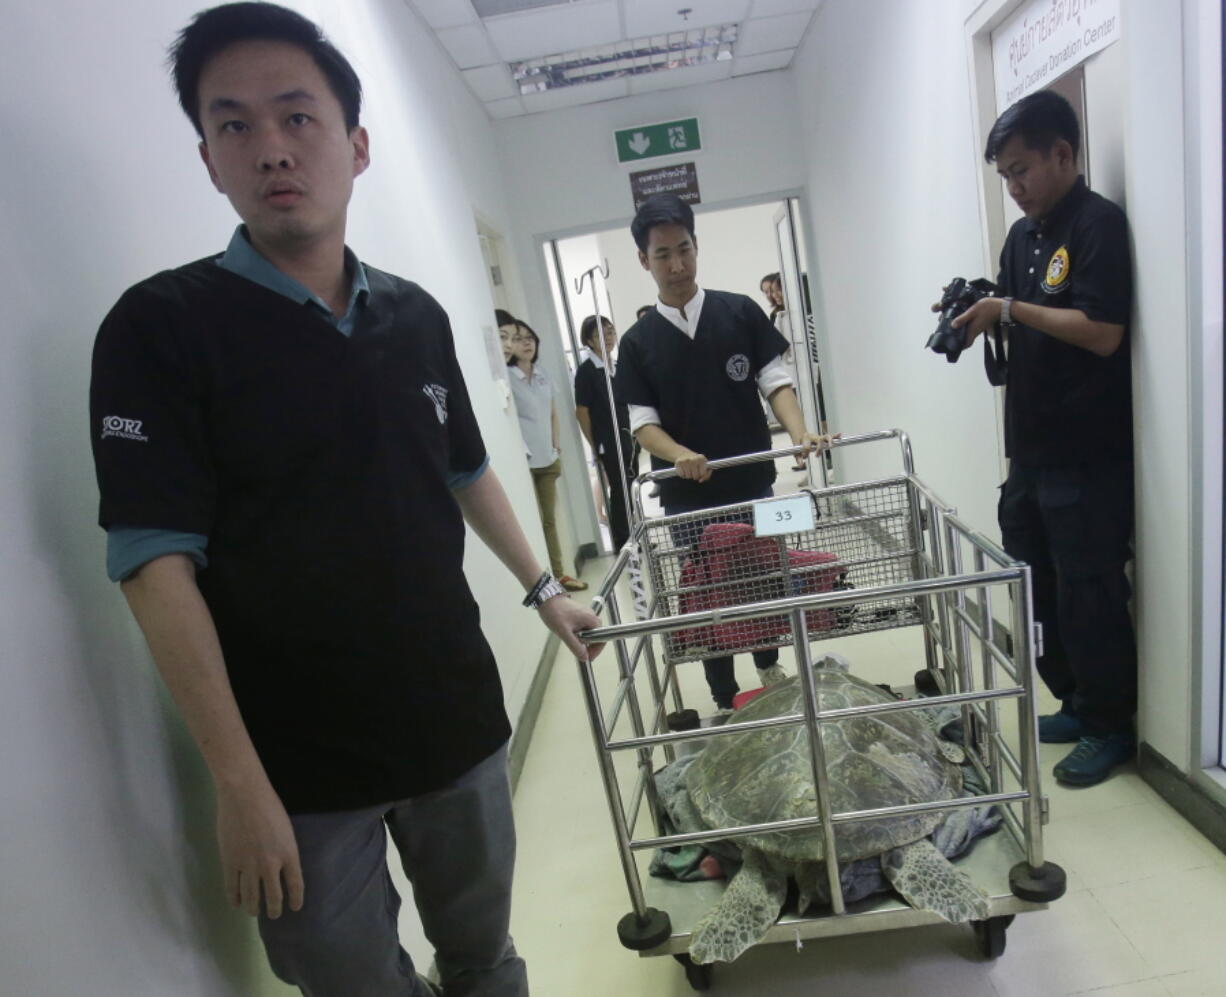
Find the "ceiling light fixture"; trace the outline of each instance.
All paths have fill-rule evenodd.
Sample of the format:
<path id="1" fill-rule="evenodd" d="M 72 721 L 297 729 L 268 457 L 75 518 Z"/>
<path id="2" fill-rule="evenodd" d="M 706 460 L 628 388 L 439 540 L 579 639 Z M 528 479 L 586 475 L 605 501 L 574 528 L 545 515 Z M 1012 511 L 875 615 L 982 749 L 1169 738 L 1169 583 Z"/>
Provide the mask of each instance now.
<path id="1" fill-rule="evenodd" d="M 521 95 L 542 92 L 579 84 L 732 60 L 739 31 L 739 23 L 727 23 L 614 43 L 593 48 L 508 63 Z"/>

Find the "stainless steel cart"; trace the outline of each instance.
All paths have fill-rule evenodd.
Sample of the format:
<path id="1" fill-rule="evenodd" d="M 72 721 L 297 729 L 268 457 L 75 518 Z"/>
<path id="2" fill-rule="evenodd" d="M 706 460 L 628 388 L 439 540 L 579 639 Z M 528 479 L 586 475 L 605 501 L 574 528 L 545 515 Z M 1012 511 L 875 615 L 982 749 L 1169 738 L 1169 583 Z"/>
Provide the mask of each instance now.
<path id="1" fill-rule="evenodd" d="M 754 528 L 755 502 L 650 519 L 644 518 L 641 491 L 646 484 L 676 475 L 672 469 L 643 475 L 632 489 L 639 522 L 599 588 L 592 607 L 608 623 L 584 637 L 613 644 L 596 662 L 579 662 L 582 685 L 632 910 L 617 925 L 621 943 L 642 955 L 675 955 L 695 990 L 710 986 L 711 966 L 694 964 L 685 953 L 695 921 L 720 898 L 722 882 L 682 883 L 642 876 L 638 859 L 650 850 L 793 828 L 821 828 L 826 855 L 833 855 L 841 824 L 898 814 L 995 804 L 1003 816 L 1004 831 L 983 839 L 957 864 L 990 896 L 991 918 L 973 925 L 982 954 L 992 959 L 1004 950 L 1006 928 L 1017 913 L 1044 908 L 1065 891 L 1064 872 L 1044 857 L 1042 835 L 1047 803 L 1041 792 L 1037 743 L 1035 653 L 1029 569 L 965 523 L 915 473 L 907 434 L 894 430 L 838 439 L 839 449 L 891 441 L 901 449 L 902 473 L 877 480 L 803 489 L 787 502 L 761 508 Z M 966 754 L 988 791 L 975 796 L 874 810 L 832 813 L 821 726 L 836 716 L 819 708 L 811 674 L 813 643 L 904 626 L 922 628 L 924 665 L 914 678 L 923 697 L 836 711 L 839 716 L 952 705 L 960 712 Z M 803 724 L 809 733 L 817 807 L 811 818 L 686 833 L 666 834 L 653 774 L 689 742 L 777 724 Z M 675 729 L 686 714 L 677 671 L 689 662 L 771 646 L 792 646 L 803 690 L 804 712 L 767 721 Z M 914 909 L 890 894 L 845 904 L 837 867 L 829 863 L 831 912 L 814 916 L 785 914 L 760 943 L 806 939 L 940 923 L 937 914 Z M 798 531 L 767 537 L 763 518 L 804 511 L 810 506 L 813 520 Z M 713 470 L 792 455 L 794 448 L 711 462 Z M 617 593 L 629 581 L 637 619 L 623 622 Z M 708 557 L 692 556 L 703 542 L 712 546 Z"/>

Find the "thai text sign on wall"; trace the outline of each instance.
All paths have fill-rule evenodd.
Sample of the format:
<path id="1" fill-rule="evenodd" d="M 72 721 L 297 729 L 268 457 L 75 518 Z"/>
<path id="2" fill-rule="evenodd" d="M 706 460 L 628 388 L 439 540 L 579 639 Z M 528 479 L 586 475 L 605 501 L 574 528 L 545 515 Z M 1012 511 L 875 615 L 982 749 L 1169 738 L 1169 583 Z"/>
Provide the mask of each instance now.
<path id="1" fill-rule="evenodd" d="M 1093 54 L 1120 39 L 1120 0 L 1031 0 L 991 33 L 997 114 L 1028 94 L 1044 88 Z"/>
<path id="2" fill-rule="evenodd" d="M 684 202 L 690 204 L 701 203 L 695 164 L 691 162 L 645 171 L 633 172 L 629 175 L 634 208 L 636 212 L 646 199 L 655 194 L 666 193 L 675 194 Z"/>

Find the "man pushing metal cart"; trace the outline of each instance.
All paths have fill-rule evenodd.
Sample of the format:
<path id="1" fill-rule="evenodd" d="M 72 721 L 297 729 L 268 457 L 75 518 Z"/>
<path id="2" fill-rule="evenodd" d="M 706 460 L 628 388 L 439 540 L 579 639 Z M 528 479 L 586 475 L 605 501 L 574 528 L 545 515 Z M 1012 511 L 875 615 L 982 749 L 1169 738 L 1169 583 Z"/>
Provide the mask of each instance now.
<path id="1" fill-rule="evenodd" d="M 641 488 L 676 472 L 644 474 L 633 486 L 638 522 L 601 586 L 592 607 L 608 623 L 583 639 L 614 644 L 615 654 L 580 664 L 582 685 L 632 909 L 617 926 L 621 943 L 643 955 L 675 955 L 695 990 L 709 987 L 713 962 L 729 961 L 751 946 L 954 921 L 970 923 L 986 958 L 1003 953 L 1006 927 L 1017 913 L 1041 909 L 1064 893 L 1065 873 L 1044 858 L 1042 839 L 1046 802 L 1041 793 L 1037 751 L 1035 657 L 1029 570 L 965 524 L 915 474 L 907 435 L 896 430 L 835 440 L 837 448 L 892 441 L 901 448 L 902 472 L 894 477 L 827 487 L 807 487 L 793 495 L 650 519 L 642 516 Z M 792 648 L 796 677 L 738 697 L 736 711 L 701 721 L 683 700 L 692 661 L 769 647 Z M 895 690 L 856 666 L 857 650 L 874 632 L 915 628 L 916 690 Z M 646 618 L 623 623 L 617 595 L 623 574 L 638 558 L 649 583 Z M 672 879 L 642 875 L 642 859 L 654 852 L 656 873 L 687 849 L 700 873 Z M 711 471 L 794 454 L 798 447 L 711 462 Z"/>

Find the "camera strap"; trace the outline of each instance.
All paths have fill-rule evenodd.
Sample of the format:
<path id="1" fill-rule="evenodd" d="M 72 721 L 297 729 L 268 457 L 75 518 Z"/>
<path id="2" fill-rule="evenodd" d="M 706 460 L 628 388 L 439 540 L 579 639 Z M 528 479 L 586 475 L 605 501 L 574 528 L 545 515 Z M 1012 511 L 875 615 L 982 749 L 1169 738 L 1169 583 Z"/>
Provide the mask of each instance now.
<path id="1" fill-rule="evenodd" d="M 984 346 L 984 362 L 985 372 L 989 383 L 996 387 L 1006 385 L 1008 364 L 1000 323 L 993 325 L 990 336 L 986 331 L 983 338 Z"/>

